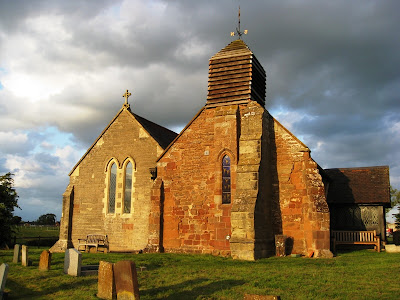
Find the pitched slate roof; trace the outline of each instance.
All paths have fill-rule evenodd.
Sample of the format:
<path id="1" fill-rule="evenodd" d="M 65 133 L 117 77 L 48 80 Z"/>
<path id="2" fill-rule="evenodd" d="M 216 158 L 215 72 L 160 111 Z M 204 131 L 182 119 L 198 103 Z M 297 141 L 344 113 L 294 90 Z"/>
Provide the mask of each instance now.
<path id="1" fill-rule="evenodd" d="M 327 200 L 328 204 L 382 204 L 385 206 L 390 206 L 390 193 L 389 170 L 389 166 L 375 166 L 377 167 L 346 168 L 324 169 L 325 172 L 331 180 L 329 184 Z"/>
<path id="2" fill-rule="evenodd" d="M 131 112 L 132 114 L 135 118 L 144 128 L 158 143 L 164 150 L 175 138 L 178 134 L 168 129 L 148 120 L 136 114 Z"/>

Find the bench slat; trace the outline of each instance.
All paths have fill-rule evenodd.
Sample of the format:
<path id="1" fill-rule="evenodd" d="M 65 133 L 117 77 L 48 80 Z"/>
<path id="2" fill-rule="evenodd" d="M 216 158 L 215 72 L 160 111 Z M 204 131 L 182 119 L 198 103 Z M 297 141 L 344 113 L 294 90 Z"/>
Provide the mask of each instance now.
<path id="1" fill-rule="evenodd" d="M 331 231 L 331 235 L 333 239 L 333 245 L 335 250 L 337 244 L 372 244 L 376 246 L 378 252 L 380 252 L 380 237 L 376 235 L 376 231 L 333 231 L 335 230 Z"/>
<path id="2" fill-rule="evenodd" d="M 103 251 L 108 250 L 108 239 L 107 235 L 90 234 L 88 235 L 87 235 L 86 239 L 78 239 L 78 251 L 81 246 L 85 247 L 85 251 L 87 251 L 88 250 L 90 246 L 96 247 L 96 253 L 99 247 L 103 248 Z"/>

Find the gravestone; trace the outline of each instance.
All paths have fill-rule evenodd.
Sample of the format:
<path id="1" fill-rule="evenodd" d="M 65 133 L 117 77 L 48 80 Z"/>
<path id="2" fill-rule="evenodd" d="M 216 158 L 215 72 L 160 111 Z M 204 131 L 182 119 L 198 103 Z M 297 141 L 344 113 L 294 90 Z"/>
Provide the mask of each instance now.
<path id="1" fill-rule="evenodd" d="M 396 230 L 398 231 L 393 232 L 393 242 L 396 246 L 400 245 L 400 230 Z"/>
<path id="2" fill-rule="evenodd" d="M 74 248 L 70 248 L 65 251 L 64 266 L 64 273 L 65 273 L 72 276 L 80 276 L 81 272 L 82 258 L 82 254 L 78 250 Z"/>
<path id="3" fill-rule="evenodd" d="M 24 245 L 22 245 L 22 250 L 21 261 L 23 266 L 28 266 L 29 264 L 28 250 L 28 246 Z"/>
<path id="4" fill-rule="evenodd" d="M 47 271 L 50 269 L 51 263 L 51 257 L 52 255 L 49 250 L 45 250 L 41 253 L 40 257 L 39 266 L 39 270 L 46 271 Z"/>
<path id="5" fill-rule="evenodd" d="M 3 295 L 7 278 L 8 272 L 8 268 L 9 268 L 8 264 L 4 263 L 0 266 L 0 299 L 3 299 Z"/>
<path id="6" fill-rule="evenodd" d="M 20 244 L 15 244 L 14 249 L 13 263 L 18 263 L 20 260 L 21 251 L 21 247 Z"/>
<path id="7" fill-rule="evenodd" d="M 286 244 L 287 236 L 285 235 L 275 235 L 276 257 L 277 256 L 281 257 L 286 256 Z"/>
<path id="8" fill-rule="evenodd" d="M 140 299 L 136 268 L 135 262 L 126 260 L 127 261 L 120 261 L 114 264 L 114 277 L 117 295 L 117 299 L 128 300 L 135 300 Z"/>
<path id="9" fill-rule="evenodd" d="M 98 275 L 98 290 L 97 297 L 103 299 L 116 299 L 116 291 L 113 270 L 113 263 L 106 262 L 104 261 L 100 261 Z"/>

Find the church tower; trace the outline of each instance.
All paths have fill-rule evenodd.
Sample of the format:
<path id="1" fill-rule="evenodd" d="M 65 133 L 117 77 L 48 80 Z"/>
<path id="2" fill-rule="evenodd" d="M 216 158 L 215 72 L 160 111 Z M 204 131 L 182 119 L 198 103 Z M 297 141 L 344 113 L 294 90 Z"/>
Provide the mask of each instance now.
<path id="1" fill-rule="evenodd" d="M 324 186 L 316 164 L 311 158 L 309 149 L 270 115 L 265 108 L 266 74 L 263 68 L 247 45 L 239 37 L 210 58 L 209 67 L 208 96 L 204 106 L 160 156 L 157 163 L 157 179 L 153 186 L 149 223 L 149 238 L 148 249 L 163 249 L 167 252 L 205 253 L 232 257 L 237 259 L 252 260 L 275 254 L 275 235 L 285 235 L 290 241 L 291 247 L 288 251 L 305 255 L 313 251 L 329 250 L 329 213 L 324 194 Z"/>
<path id="2" fill-rule="evenodd" d="M 241 39 L 237 39 L 221 50 L 210 59 L 209 67 L 208 93 L 206 106 L 211 107 L 222 105 L 241 104 L 247 103 L 251 100 L 258 102 L 261 106 L 265 106 L 266 74 L 263 68 L 253 53 Z"/>

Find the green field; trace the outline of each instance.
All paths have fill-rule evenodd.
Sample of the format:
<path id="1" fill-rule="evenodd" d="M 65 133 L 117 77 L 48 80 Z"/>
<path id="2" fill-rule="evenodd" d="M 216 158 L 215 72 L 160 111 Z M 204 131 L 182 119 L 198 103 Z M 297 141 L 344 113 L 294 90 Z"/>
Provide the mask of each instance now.
<path id="1" fill-rule="evenodd" d="M 332 259 L 314 259 L 310 258 L 274 257 L 259 260 L 255 262 L 241 261 L 205 255 L 163 254 L 89 254 L 83 253 L 83 265 L 98 264 L 100 260 L 115 262 L 122 260 L 134 260 L 137 266 L 146 266 L 145 270 L 138 272 L 141 299 L 242 299 L 245 294 L 278 295 L 285 299 L 399 299 L 400 291 L 400 254 L 361 250 L 352 252 L 342 253 Z M 12 263 L 12 250 L 0 250 L 0 262 L 7 262 L 10 266 L 6 289 L 9 293 L 9 299 L 96 299 L 97 285 L 97 276 L 77 277 L 68 276 L 63 273 L 63 253 L 53 253 L 52 269 L 48 272 L 38 271 L 39 256 L 42 250 L 34 247 L 29 250 L 33 266 L 27 267 Z"/>
<path id="2" fill-rule="evenodd" d="M 15 226 L 14 229 L 14 236 L 16 237 L 15 242 L 19 244 L 24 244 L 30 246 L 46 246 L 50 247 L 52 245 L 58 240 L 59 232 L 59 227 L 51 226 Z M 13 244 L 15 239 L 12 239 Z M 40 236 L 40 241 L 39 239 Z"/>

